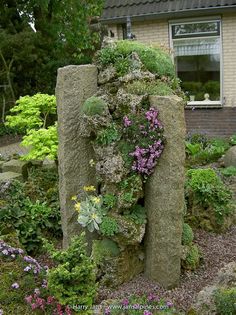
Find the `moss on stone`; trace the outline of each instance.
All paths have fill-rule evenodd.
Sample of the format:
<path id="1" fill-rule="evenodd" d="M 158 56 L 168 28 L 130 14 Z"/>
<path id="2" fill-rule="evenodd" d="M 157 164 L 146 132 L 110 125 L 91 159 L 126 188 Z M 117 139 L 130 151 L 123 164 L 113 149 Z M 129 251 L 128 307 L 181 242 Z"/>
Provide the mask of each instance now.
<path id="1" fill-rule="evenodd" d="M 173 95 L 173 91 L 170 86 L 166 83 L 159 80 L 155 80 L 155 81 L 148 82 L 144 81 L 133 81 L 133 82 L 126 85 L 126 89 L 128 93 L 139 95 L 147 94 L 152 95 L 158 95 L 162 96 Z"/>
<path id="2" fill-rule="evenodd" d="M 92 252 L 92 256 L 95 263 L 98 264 L 104 260 L 105 259 L 115 257 L 119 255 L 120 254 L 120 250 L 117 244 L 113 241 L 109 239 L 105 239 L 101 240 L 95 240 L 93 243 Z"/>
<path id="3" fill-rule="evenodd" d="M 90 116 L 98 115 L 102 115 L 107 108 L 107 104 L 100 98 L 95 96 L 91 96 L 93 97 L 88 98 L 85 102 L 82 107 L 82 111 L 85 115 Z"/>
<path id="4" fill-rule="evenodd" d="M 109 46 L 102 49 L 98 53 L 96 59 L 98 64 L 104 67 L 113 64 L 120 75 L 127 73 L 133 69 L 130 69 L 131 63 L 129 63 L 130 57 L 133 52 L 137 53 L 142 63 L 146 69 L 142 69 L 148 71 L 161 77 L 164 76 L 172 78 L 175 78 L 175 71 L 173 63 L 169 53 L 163 49 L 159 47 L 149 47 L 139 42 L 135 41 L 124 40 L 122 41 L 118 41 L 110 47 Z"/>

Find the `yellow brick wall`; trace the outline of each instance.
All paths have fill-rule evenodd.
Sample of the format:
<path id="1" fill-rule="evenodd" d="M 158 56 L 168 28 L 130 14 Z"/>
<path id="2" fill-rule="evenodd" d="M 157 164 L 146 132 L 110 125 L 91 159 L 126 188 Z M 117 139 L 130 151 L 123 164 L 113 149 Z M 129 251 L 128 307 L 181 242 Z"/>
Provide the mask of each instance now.
<path id="1" fill-rule="evenodd" d="M 225 99 L 225 106 L 236 107 L 236 14 L 225 14 L 222 18 L 222 30 L 223 54 L 222 58 L 223 62 L 223 96 Z"/>
<path id="2" fill-rule="evenodd" d="M 223 90 L 224 106 L 231 107 L 236 107 L 236 14 L 224 14 L 222 17 L 222 60 L 223 64 L 222 68 L 223 70 L 222 74 L 223 80 Z M 162 21 L 154 21 L 132 22 L 132 33 L 136 35 L 136 39 L 144 43 L 162 45 L 168 48 L 170 44 L 169 39 L 169 31 L 168 20 Z M 112 29 L 116 39 L 123 39 L 122 27 L 118 25 L 119 26 L 109 26 L 108 29 Z"/>

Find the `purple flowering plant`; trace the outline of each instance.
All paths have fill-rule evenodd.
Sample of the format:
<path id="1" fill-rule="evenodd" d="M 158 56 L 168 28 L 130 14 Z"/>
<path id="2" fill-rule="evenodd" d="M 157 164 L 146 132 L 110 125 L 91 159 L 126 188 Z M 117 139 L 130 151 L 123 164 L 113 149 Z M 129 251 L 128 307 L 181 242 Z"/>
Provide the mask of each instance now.
<path id="1" fill-rule="evenodd" d="M 162 153 L 164 148 L 164 139 L 163 135 L 164 129 L 158 117 L 159 113 L 157 109 L 151 107 L 147 110 L 143 109 L 138 112 L 138 113 L 127 115 L 123 117 L 123 138 L 128 145 L 130 152 L 123 152 L 126 154 L 128 153 L 131 158 L 131 166 L 132 170 L 146 177 L 152 174 L 156 165 L 158 160 Z"/>
<path id="2" fill-rule="evenodd" d="M 0 240 L 0 264 L 6 267 L 6 272 L 3 268 L 4 277 L 4 287 L 2 287 L 2 293 L 0 293 L 0 299 L 7 303 L 2 305 L 4 314 L 9 307 L 8 301 L 13 300 L 20 300 L 22 297 L 22 304 L 29 305 L 32 313 L 36 312 L 37 314 L 72 315 L 71 311 L 68 306 L 63 306 L 49 293 L 47 282 L 47 278 L 48 266 L 43 266 L 35 259 L 25 254 L 24 250 L 17 248 L 11 246 L 2 240 Z M 11 268 L 11 272 L 9 273 L 9 268 Z M 0 278 L 1 281 L 3 278 Z"/>
<path id="3" fill-rule="evenodd" d="M 116 301 L 112 307 L 104 309 L 104 314 L 116 315 L 121 314 L 122 309 L 122 314 L 126 315 L 145 315 L 166 314 L 170 315 L 173 314 L 177 314 L 172 302 L 164 300 L 154 293 L 149 293 L 146 295 L 132 295 L 123 299 Z M 106 311 L 109 310 L 109 314 L 108 311 Z"/>

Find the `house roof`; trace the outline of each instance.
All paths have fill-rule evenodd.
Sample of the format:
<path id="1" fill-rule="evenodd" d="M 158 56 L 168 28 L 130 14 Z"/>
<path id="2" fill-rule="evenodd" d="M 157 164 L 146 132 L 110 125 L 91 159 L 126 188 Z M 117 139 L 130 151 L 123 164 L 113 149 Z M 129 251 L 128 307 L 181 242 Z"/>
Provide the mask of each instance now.
<path id="1" fill-rule="evenodd" d="M 127 16 L 129 16 L 133 19 L 158 18 L 187 16 L 200 15 L 212 13 L 221 13 L 225 11 L 229 11 L 236 10 L 236 0 L 106 0 L 101 20 L 105 22 L 118 22 L 125 21 Z"/>

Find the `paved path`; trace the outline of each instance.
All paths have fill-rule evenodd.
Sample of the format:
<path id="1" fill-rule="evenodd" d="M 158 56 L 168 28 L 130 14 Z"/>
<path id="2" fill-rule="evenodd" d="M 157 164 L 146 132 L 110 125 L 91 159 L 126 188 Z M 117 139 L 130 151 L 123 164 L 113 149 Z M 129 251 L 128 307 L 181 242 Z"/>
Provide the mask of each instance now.
<path id="1" fill-rule="evenodd" d="M 17 154 L 22 155 L 27 153 L 28 151 L 29 150 L 25 147 L 20 146 L 20 143 L 15 143 L 6 146 L 0 147 L 0 156 L 4 157 L 5 158 L 10 157 L 14 154 Z"/>

